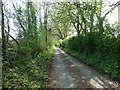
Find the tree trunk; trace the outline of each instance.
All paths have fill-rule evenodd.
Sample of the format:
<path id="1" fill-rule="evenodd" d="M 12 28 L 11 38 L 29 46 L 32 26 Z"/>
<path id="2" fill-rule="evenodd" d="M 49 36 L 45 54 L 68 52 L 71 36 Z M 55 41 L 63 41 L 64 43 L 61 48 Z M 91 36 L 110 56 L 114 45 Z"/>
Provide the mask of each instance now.
<path id="1" fill-rule="evenodd" d="M 44 21 L 44 28 L 46 32 L 46 38 L 45 36 L 46 44 L 48 40 L 47 39 L 47 8 L 46 6 L 45 11 L 44 16 L 45 14 Z"/>
<path id="2" fill-rule="evenodd" d="M 1 29 L 2 33 L 1 31 L 2 37 L 2 55 L 4 62 L 6 59 L 6 40 L 4 27 L 4 18 L 3 5 L 2 0 L 1 2 L 1 19 L 2 17 L 1 22 Z"/>
<path id="3" fill-rule="evenodd" d="M 8 44 L 9 38 L 10 28 L 9 24 L 9 20 L 8 18 L 7 23 L 8 32 L 7 37 L 7 42 Z"/>

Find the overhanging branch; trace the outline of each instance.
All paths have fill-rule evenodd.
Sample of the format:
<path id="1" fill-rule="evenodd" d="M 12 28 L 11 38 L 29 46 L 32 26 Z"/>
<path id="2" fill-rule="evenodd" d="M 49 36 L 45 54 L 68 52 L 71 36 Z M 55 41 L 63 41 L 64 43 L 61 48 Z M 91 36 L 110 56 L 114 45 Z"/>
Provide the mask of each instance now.
<path id="1" fill-rule="evenodd" d="M 20 46 L 19 42 L 12 36 L 5 30 L 5 34 L 6 32 L 7 34 L 8 35 L 16 42 L 18 46 Z"/>

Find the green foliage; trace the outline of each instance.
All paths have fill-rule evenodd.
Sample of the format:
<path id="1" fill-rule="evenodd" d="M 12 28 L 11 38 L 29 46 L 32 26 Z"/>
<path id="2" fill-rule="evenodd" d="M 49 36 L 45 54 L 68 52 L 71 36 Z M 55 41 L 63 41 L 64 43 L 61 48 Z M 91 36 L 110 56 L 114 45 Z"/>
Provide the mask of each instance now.
<path id="1" fill-rule="evenodd" d="M 3 88 L 16 88 L 21 87 L 36 88 L 41 88 L 45 87 L 44 83 L 44 79 L 48 77 L 47 73 L 46 72 L 46 68 L 49 66 L 50 62 L 52 56 L 54 43 L 55 43 L 69 52 L 70 52 L 75 56 L 77 56 L 82 60 L 88 64 L 93 65 L 99 68 L 105 72 L 109 73 L 111 74 L 113 78 L 119 78 L 120 76 L 120 64 L 119 66 L 120 60 L 120 39 L 119 35 L 117 38 L 112 34 L 115 34 L 115 27 L 111 26 L 108 22 L 104 27 L 104 22 L 107 15 L 108 14 L 113 10 L 114 10 L 114 6 L 107 14 L 101 15 L 102 11 L 102 3 L 96 2 L 82 2 L 84 1 L 71 3 L 69 2 L 59 2 L 52 4 L 49 5 L 49 3 L 44 2 L 42 6 L 39 2 L 39 4 L 35 4 L 34 2 L 27 0 L 27 2 L 22 2 L 21 1 L 22 5 L 18 5 L 14 3 L 12 3 L 13 7 L 11 7 L 12 9 L 8 10 L 9 11 L 4 14 L 8 17 L 4 18 L 9 20 L 13 20 L 16 25 L 18 32 L 18 38 L 17 36 L 15 40 L 14 38 L 13 40 L 18 42 L 20 46 L 16 46 L 16 44 L 12 40 L 8 40 L 8 42 L 5 42 L 5 41 L 6 36 L 10 37 L 7 34 L 3 36 L 3 38 L 5 43 L 3 46 L 3 51 L 7 52 L 8 53 L 4 56 L 8 58 L 7 59 L 7 60 L 3 62 Z M 71 35 L 75 33 L 73 32 L 76 32 L 78 36 L 73 37 L 68 39 L 68 41 L 66 38 Z M 42 10 L 44 10 L 44 17 L 43 19 L 43 15 L 39 14 L 42 13 Z M 52 34 L 56 35 L 57 39 L 54 38 Z M 65 41 L 63 41 L 57 41 L 59 38 L 63 40 Z M 10 12 L 12 12 L 13 8 L 14 8 L 15 11 L 11 14 Z M 10 26 L 5 24 L 5 25 L 5 27 L 6 27 Z M 35 8 L 39 6 L 39 9 Z M 60 45 L 56 43 L 60 42 Z M 5 11 L 8 9 L 5 6 L 6 10 Z M 8 22 L 7 20 L 4 22 Z M 46 9 L 41 9 L 44 8 Z M 11 30 L 11 25 L 10 28 Z M 5 30 L 8 31 L 10 30 Z"/>
<path id="2" fill-rule="evenodd" d="M 6 88 L 19 88 L 23 87 L 34 88 L 41 88 L 45 87 L 44 83 L 44 79 L 49 77 L 46 71 L 47 67 L 49 66 L 52 59 L 53 48 L 54 44 L 54 39 L 52 35 L 49 35 L 48 41 L 47 44 L 44 40 L 44 33 L 41 37 L 40 35 L 37 43 L 35 39 L 26 39 L 24 38 L 19 41 L 20 43 L 20 47 L 18 47 L 18 49 L 16 45 L 17 50 L 15 51 L 18 51 L 13 53 L 9 51 L 8 58 L 10 62 L 7 62 L 9 61 L 3 63 L 3 87 Z M 13 49 L 15 47 L 14 44 L 13 42 L 13 47 L 11 46 Z M 13 57 L 14 55 L 16 57 Z M 45 47 L 48 46 L 47 48 Z M 11 56 L 12 54 L 13 56 Z"/>
<path id="3" fill-rule="evenodd" d="M 66 42 L 65 40 L 61 46 L 63 45 L 65 47 L 69 46 L 68 47 L 69 49 L 73 49 L 71 50 L 77 51 L 81 53 L 91 54 L 95 52 L 95 47 L 96 43 L 95 45 L 94 39 L 95 35 L 89 33 L 85 36 L 83 35 L 82 34 L 78 36 L 70 38 L 68 41 L 68 45 L 65 44 L 67 44 L 67 40 Z"/>
<path id="4" fill-rule="evenodd" d="M 35 10 L 34 5 L 32 2 L 26 2 L 25 4 L 26 8 L 21 8 L 23 7 L 16 8 L 15 5 L 14 5 L 16 18 L 18 24 L 16 26 L 20 27 L 20 29 L 18 29 L 18 37 L 15 37 L 18 39 L 16 39 L 20 45 L 21 46 L 17 46 L 11 39 L 10 43 L 9 41 L 10 47 L 7 48 L 12 50 L 8 50 L 7 57 L 7 61 L 3 62 L 3 88 L 26 88 L 43 88 L 45 87 L 44 83 L 44 79 L 48 78 L 48 74 L 46 71 L 46 70 L 51 63 L 50 63 L 52 59 L 53 48 L 54 44 L 54 40 L 53 36 L 51 32 L 47 30 L 45 30 L 45 26 L 41 21 L 41 24 L 37 24 L 37 20 L 38 22 L 36 15 L 37 11 Z M 48 29 L 49 27 L 50 29 L 49 25 L 46 25 Z M 46 38 L 47 36 L 47 40 L 46 42 Z"/>
<path id="5" fill-rule="evenodd" d="M 109 34 L 99 35 L 99 33 L 89 33 L 85 35 L 81 34 L 78 36 L 73 37 L 68 39 L 68 40 L 63 41 L 63 43 L 59 46 L 62 48 L 68 52 L 69 52 L 74 56 L 78 57 L 81 60 L 88 64 L 96 67 L 107 73 L 111 74 L 111 77 L 114 78 L 118 78 L 119 80 L 120 76 L 120 69 L 119 65 L 120 61 L 120 51 L 119 53 L 120 49 L 119 50 L 120 46 L 120 40 L 119 36 L 117 37 L 113 36 L 115 35 Z"/>
<path id="6" fill-rule="evenodd" d="M 32 56 L 30 55 L 28 56 L 27 54 L 27 57 L 22 58 L 19 60 L 17 60 L 13 62 L 13 66 L 8 68 L 6 68 L 5 67 L 6 66 L 8 67 L 9 63 L 4 63 L 3 65 L 4 69 L 3 67 L 3 87 L 6 88 L 28 88 L 26 87 L 31 88 L 41 88 L 45 87 L 44 82 L 43 83 L 44 79 L 48 78 L 48 75 L 46 71 L 47 66 L 49 66 L 51 59 L 52 61 L 52 56 L 53 50 L 51 49 L 52 50 L 45 51 L 38 54 L 36 58 L 32 58 Z"/>

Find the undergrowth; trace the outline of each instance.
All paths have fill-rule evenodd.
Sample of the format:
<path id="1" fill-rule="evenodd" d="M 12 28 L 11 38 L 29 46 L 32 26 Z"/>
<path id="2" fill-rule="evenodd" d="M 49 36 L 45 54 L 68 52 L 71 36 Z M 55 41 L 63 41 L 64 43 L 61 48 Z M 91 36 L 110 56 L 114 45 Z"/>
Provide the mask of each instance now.
<path id="1" fill-rule="evenodd" d="M 45 87 L 44 83 L 44 79 L 49 77 L 48 76 L 48 75 L 46 71 L 47 66 L 49 65 L 51 60 L 52 60 L 52 57 L 53 49 L 48 49 L 50 50 L 44 51 L 38 54 L 36 58 L 32 58 L 32 56 L 30 55 L 26 55 L 28 56 L 20 59 L 19 57 L 20 60 L 17 60 L 12 63 L 12 66 L 9 65 L 9 63 L 3 63 L 3 78 L 4 76 L 3 80 L 4 84 L 3 82 L 3 88 L 43 88 Z"/>

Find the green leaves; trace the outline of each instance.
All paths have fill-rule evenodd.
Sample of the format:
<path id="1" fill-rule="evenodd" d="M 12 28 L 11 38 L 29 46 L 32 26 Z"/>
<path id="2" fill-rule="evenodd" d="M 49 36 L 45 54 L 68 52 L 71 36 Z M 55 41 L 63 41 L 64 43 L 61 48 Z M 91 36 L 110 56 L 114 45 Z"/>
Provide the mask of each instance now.
<path id="1" fill-rule="evenodd" d="M 48 74 L 47 74 L 46 70 L 49 65 L 51 60 L 52 60 L 52 57 L 53 49 L 49 49 L 48 51 L 45 51 L 38 54 L 36 58 L 31 58 L 33 57 L 29 54 L 28 53 L 27 57 L 23 57 L 17 61 L 14 61 L 13 63 L 14 67 L 11 67 L 10 69 L 10 67 L 5 70 L 3 70 L 3 87 L 6 88 L 28 88 L 26 87 L 31 88 L 41 88 L 45 87 L 44 83 L 44 79 L 48 78 Z"/>
<path id="2" fill-rule="evenodd" d="M 63 41 L 61 45 L 60 43 L 60 47 L 61 47 L 66 50 L 74 56 L 78 57 L 81 60 L 88 64 L 96 67 L 100 69 L 104 72 L 111 74 L 111 77 L 114 78 L 115 78 L 119 79 L 120 77 L 120 64 L 119 66 L 120 60 L 120 52 L 118 51 L 120 43 L 120 38 L 118 37 L 113 36 L 115 35 L 110 34 L 106 34 L 102 35 L 102 36 L 97 33 L 88 33 L 85 35 L 81 34 L 78 36 L 73 37 Z"/>

